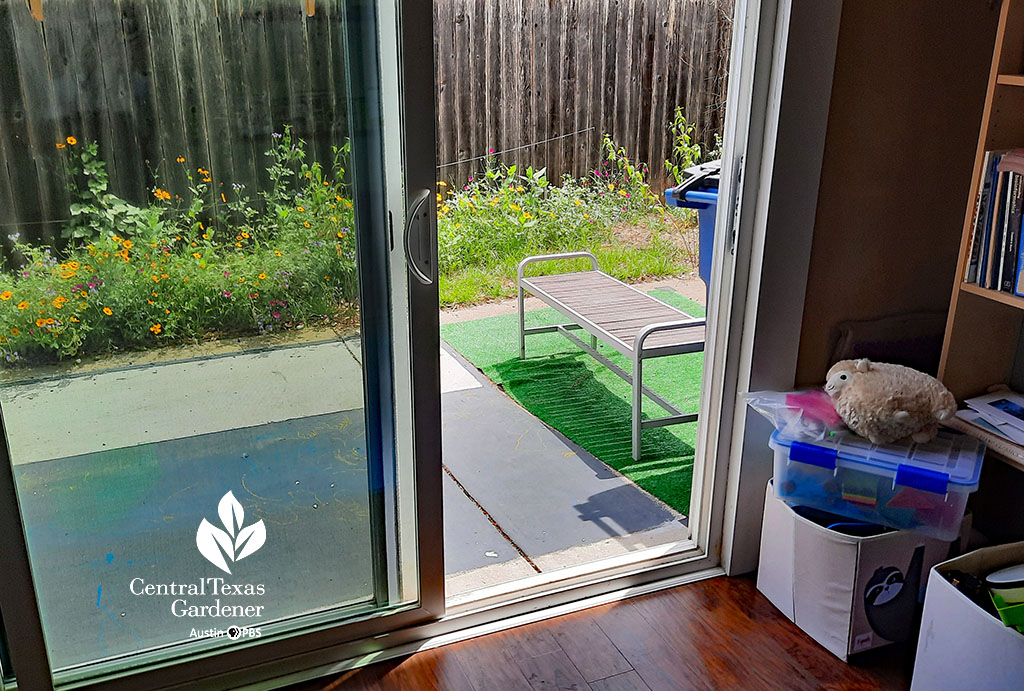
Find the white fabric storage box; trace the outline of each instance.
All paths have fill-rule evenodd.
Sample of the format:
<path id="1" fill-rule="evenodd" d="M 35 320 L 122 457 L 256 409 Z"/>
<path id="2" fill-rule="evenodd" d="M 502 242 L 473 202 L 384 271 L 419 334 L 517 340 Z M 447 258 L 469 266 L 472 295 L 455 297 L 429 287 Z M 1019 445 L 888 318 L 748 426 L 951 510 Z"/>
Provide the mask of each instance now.
<path id="1" fill-rule="evenodd" d="M 775 496 L 769 482 L 763 519 L 757 587 L 778 609 L 824 647 L 844 661 L 852 654 L 907 639 L 912 635 L 916 621 L 921 592 L 929 568 L 947 557 L 950 543 L 909 531 L 896 531 L 869 537 L 855 537 L 830 530 L 798 515 L 792 508 Z"/>
<path id="2" fill-rule="evenodd" d="M 912 691 L 983 689 L 994 691 L 1024 689 L 1024 635 L 981 608 L 953 586 L 942 574 L 956 569 L 981 578 L 998 569 L 1024 562 L 1024 542 L 981 549 L 937 565 L 929 574 L 927 592 L 912 681 Z"/>
<path id="3" fill-rule="evenodd" d="M 774 451 L 774 475 L 776 495 L 791 504 L 809 506 L 866 522 L 902 529 L 912 529 L 934 538 L 951 541 L 957 538 L 969 494 L 977 490 L 985 445 L 974 437 L 943 429 L 934 440 L 925 444 L 874 444 L 848 431 L 836 433 L 823 441 L 791 440 L 776 431 L 768 443 Z"/>

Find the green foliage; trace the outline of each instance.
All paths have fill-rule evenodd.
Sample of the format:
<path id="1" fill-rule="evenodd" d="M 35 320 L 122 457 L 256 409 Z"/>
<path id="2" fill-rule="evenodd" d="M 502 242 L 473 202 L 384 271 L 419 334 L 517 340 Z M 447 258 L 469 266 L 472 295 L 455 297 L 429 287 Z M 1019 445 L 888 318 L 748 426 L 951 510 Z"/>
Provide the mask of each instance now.
<path id="1" fill-rule="evenodd" d="M 154 186 L 154 201 L 147 207 L 137 207 L 107 192 L 106 164 L 96 156 L 96 143 L 79 146 L 71 137 L 64 149 L 68 151 L 73 220 L 65 234 L 73 240 L 63 251 L 27 244 L 11 236 L 25 265 L 0 274 L 0 352 L 7 361 L 49 359 L 203 338 L 222 333 L 261 333 L 353 318 L 356 309 L 357 285 L 353 211 L 344 180 L 348 145 L 336 149 L 330 170 L 306 159 L 305 143 L 286 128 L 267 155 L 276 184 L 252 201 L 240 184 L 214 198 L 210 190 L 210 170 L 187 168 L 183 156 L 176 161 L 184 167 L 189 188 L 178 196 Z"/>
<path id="2" fill-rule="evenodd" d="M 694 140 L 694 128 L 687 120 L 681 107 L 677 106 L 670 127 L 673 139 L 670 159 L 665 161 L 666 170 L 678 186 L 683 182 L 685 169 L 699 164 L 702 159 L 702 150 L 700 144 Z M 720 152 L 720 137 L 716 134 L 717 148 Z"/>
<path id="3" fill-rule="evenodd" d="M 690 269 L 689 257 L 663 238 L 668 218 L 658 196 L 651 192 L 647 180 L 649 170 L 646 164 L 631 160 L 623 148 L 617 147 L 607 134 L 603 138 L 601 164 L 580 179 L 565 175 L 559 184 L 551 183 L 544 169 L 523 171 L 488 158 L 483 174 L 470 177 L 458 190 L 441 180 L 437 197 L 440 277 L 439 285 L 442 306 L 512 296 L 517 264 L 525 255 L 585 250 L 596 254 L 603 269 L 626 280 L 673 274 Z M 615 228 L 641 226 L 653 240 L 644 246 L 636 246 L 615 236 Z M 535 268 L 547 272 L 579 268 L 571 263 L 549 263 Z"/>

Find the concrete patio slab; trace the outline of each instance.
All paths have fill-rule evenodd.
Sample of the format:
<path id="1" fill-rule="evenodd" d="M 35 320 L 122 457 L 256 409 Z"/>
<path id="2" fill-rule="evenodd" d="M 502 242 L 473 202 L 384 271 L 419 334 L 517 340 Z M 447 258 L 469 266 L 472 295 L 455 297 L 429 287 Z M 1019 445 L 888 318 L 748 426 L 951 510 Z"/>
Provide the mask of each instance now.
<path id="1" fill-rule="evenodd" d="M 322 343 L 145 366 L 4 386 L 0 391 L 11 457 L 15 465 L 181 438 L 359 408 L 363 405 L 362 369 L 352 353 L 359 351 L 359 341 L 353 338 L 351 346 L 340 340 Z"/>
<path id="2" fill-rule="evenodd" d="M 685 518 L 534 417 L 476 371 L 473 375 L 487 383 L 482 388 L 442 395 L 443 459 L 447 468 L 525 554 L 535 560 L 560 551 L 595 545 L 590 551 L 594 558 L 680 539 L 688 534 Z M 565 564 L 557 560 L 548 560 L 549 568 Z M 459 356 L 455 356 L 465 366 L 469 364 Z"/>

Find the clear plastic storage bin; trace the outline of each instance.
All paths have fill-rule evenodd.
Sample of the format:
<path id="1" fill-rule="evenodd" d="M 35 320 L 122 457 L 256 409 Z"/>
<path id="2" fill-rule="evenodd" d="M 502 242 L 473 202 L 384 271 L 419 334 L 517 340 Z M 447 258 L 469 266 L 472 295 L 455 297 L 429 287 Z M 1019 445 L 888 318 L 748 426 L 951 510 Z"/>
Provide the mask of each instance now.
<path id="1" fill-rule="evenodd" d="M 900 444 L 876 445 L 849 432 L 842 432 L 820 441 L 803 441 L 782 437 L 777 430 L 770 438 L 769 445 L 774 451 L 774 484 L 776 496 L 790 504 L 814 507 L 862 521 L 903 529 L 911 529 L 939 539 L 953 541 L 958 535 L 968 495 L 977 489 L 985 448 L 984 444 L 973 437 L 944 430 L 928 444 Z"/>

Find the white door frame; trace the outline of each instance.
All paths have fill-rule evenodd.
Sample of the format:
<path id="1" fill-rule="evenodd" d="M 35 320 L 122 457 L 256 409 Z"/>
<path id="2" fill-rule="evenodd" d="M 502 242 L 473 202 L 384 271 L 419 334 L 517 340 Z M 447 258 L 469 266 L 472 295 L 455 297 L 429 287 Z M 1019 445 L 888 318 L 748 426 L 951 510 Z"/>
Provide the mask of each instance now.
<path id="1" fill-rule="evenodd" d="M 320 665 L 272 681 L 283 684 L 326 675 L 520 625 L 725 573 L 742 573 L 756 567 L 765 476 L 772 472 L 766 434 L 746 413 L 737 395 L 749 386 L 787 388 L 793 384 L 835 54 L 841 0 L 738 0 L 734 24 L 735 47 L 730 67 L 726 149 L 735 153 L 723 162 L 721 198 L 718 208 L 716 247 L 727 248 L 715 254 L 711 291 L 723 285 L 715 310 L 709 314 L 709 352 L 720 353 L 704 376 L 711 384 L 703 394 L 701 410 L 722 409 L 720 420 L 705 414 L 706 427 L 699 436 L 697 454 L 705 457 L 704 471 L 694 478 L 694 491 L 706 520 L 694 526 L 694 539 L 687 554 L 656 547 L 609 561 L 599 573 L 586 566 L 516 584 L 519 596 L 511 600 L 499 587 L 492 600 L 477 598 L 435 622 L 392 632 L 378 651 L 358 657 L 345 656 L 345 650 L 324 651 Z M 715 324 L 731 316 L 728 328 L 716 333 Z M 733 219 L 740 201 L 747 212 Z"/>

